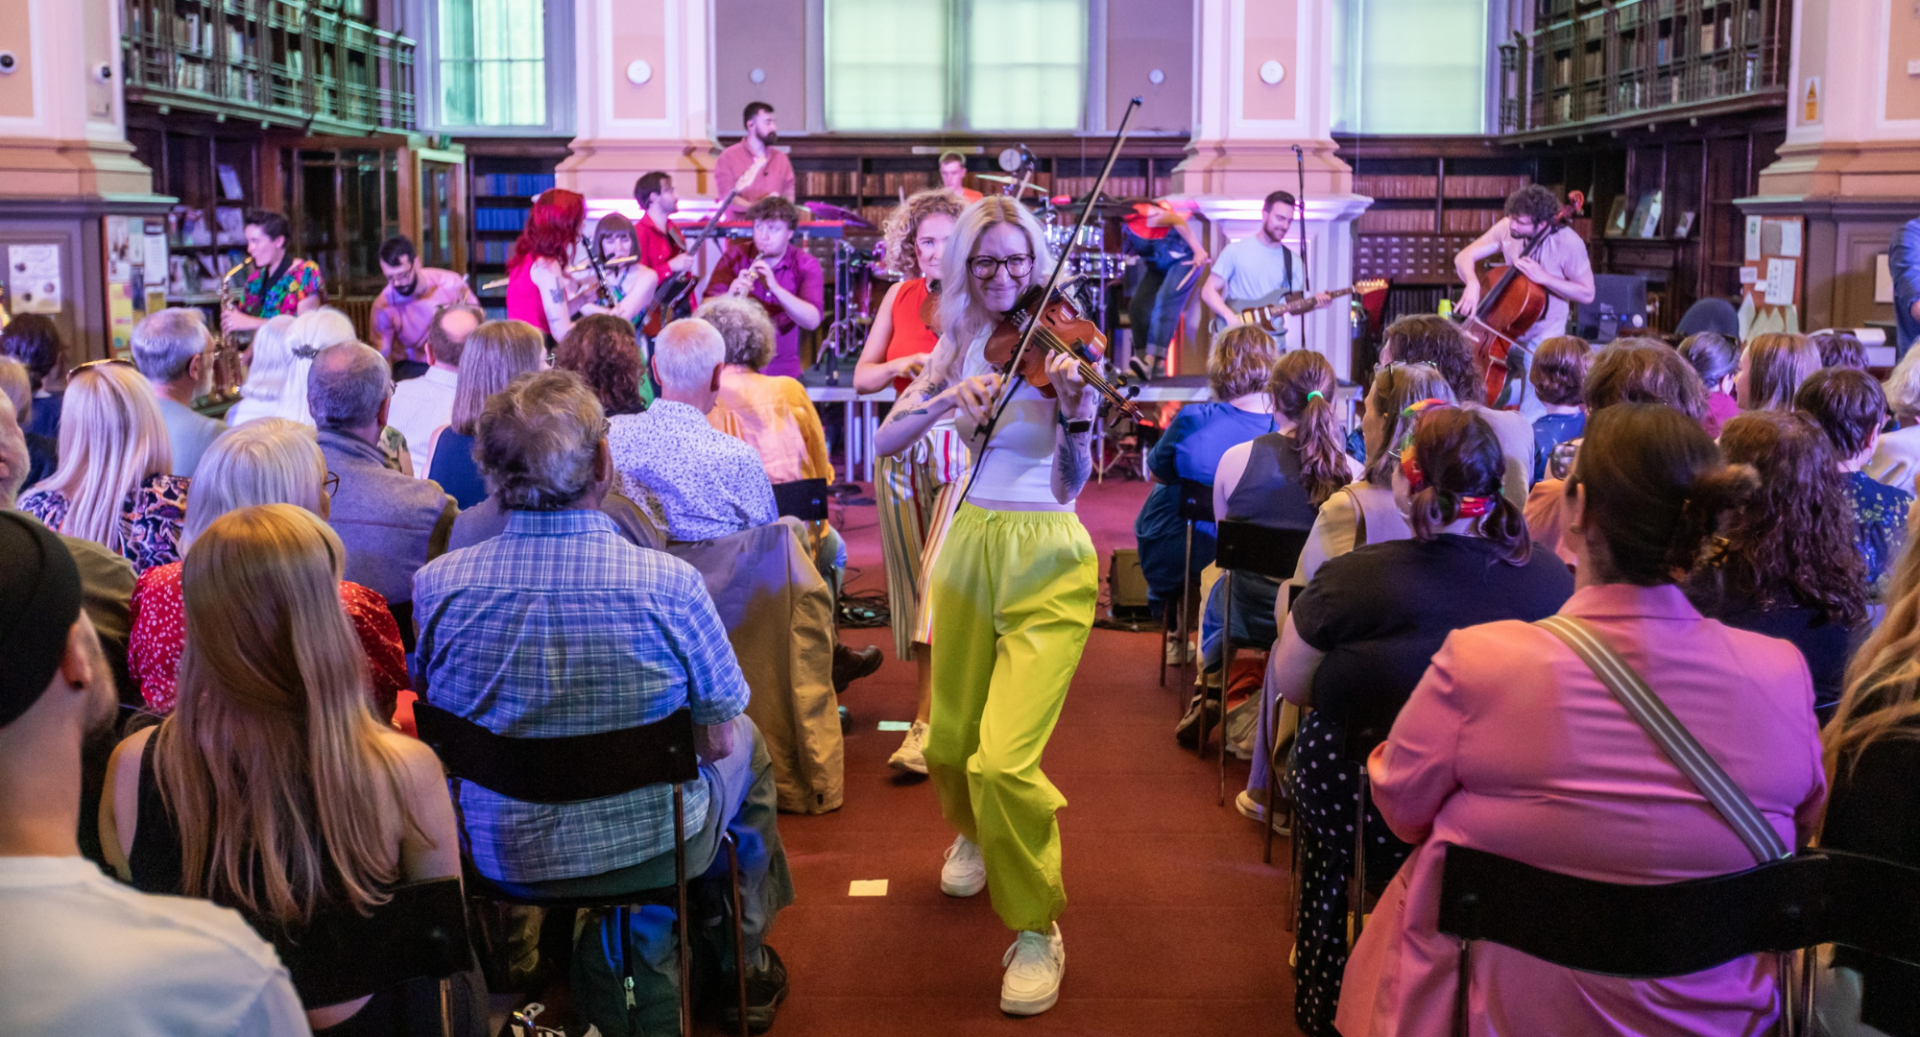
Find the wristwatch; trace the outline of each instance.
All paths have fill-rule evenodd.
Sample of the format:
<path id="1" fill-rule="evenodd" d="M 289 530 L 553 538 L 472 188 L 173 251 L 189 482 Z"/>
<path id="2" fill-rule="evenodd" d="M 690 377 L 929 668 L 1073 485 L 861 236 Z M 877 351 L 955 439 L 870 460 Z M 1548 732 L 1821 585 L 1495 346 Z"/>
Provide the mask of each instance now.
<path id="1" fill-rule="evenodd" d="M 1082 419 L 1068 420 L 1062 415 L 1058 417 L 1059 425 L 1070 434 L 1084 434 L 1092 431 L 1093 423 L 1092 419 Z"/>

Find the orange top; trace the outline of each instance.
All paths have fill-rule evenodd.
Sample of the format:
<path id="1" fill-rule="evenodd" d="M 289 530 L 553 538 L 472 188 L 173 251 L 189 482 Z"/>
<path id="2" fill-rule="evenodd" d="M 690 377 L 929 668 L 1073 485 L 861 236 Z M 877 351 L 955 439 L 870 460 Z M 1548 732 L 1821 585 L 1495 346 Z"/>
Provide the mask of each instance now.
<path id="1" fill-rule="evenodd" d="M 938 334 L 921 319 L 921 311 L 930 294 L 927 280 L 923 277 L 901 283 L 892 308 L 892 330 L 884 360 L 890 361 L 931 352 L 937 343 Z M 904 391 L 912 380 L 904 378 L 895 378 L 896 392 Z"/>

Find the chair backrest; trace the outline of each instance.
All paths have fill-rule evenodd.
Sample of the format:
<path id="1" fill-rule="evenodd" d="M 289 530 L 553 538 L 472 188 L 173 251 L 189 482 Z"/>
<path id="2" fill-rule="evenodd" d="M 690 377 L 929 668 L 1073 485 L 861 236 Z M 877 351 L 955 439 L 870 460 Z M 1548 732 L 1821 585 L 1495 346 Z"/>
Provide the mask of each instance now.
<path id="1" fill-rule="evenodd" d="M 802 479 L 773 484 L 773 489 L 778 515 L 791 516 L 808 522 L 828 519 L 828 482 L 824 479 Z"/>
<path id="2" fill-rule="evenodd" d="M 392 899 L 364 915 L 345 903 L 318 912 L 297 940 L 277 941 L 281 957 L 304 1004 L 321 1007 L 350 1000 L 415 979 L 440 979 L 470 967 L 472 960 L 464 899 L 459 879 L 449 878 L 405 884 L 392 891 Z"/>
<path id="3" fill-rule="evenodd" d="M 1920 868 L 1878 858 L 1827 849 L 1813 851 L 1828 861 L 1822 899 L 1821 940 L 1920 967 Z"/>
<path id="4" fill-rule="evenodd" d="M 414 706 L 419 738 L 434 749 L 450 776 L 469 781 L 507 797 L 527 802 L 564 803 L 601 798 L 663 783 L 686 783 L 699 777 L 690 709 L 684 707 L 663 719 L 643 726 L 575 736 L 528 738 L 501 736 L 478 724 L 421 700 Z"/>
<path id="5" fill-rule="evenodd" d="M 1830 862 L 1821 854 L 1804 854 L 1729 874 L 1673 883 L 1645 885 L 1602 882 L 1562 874 L 1468 847 L 1446 845 L 1438 929 L 1465 940 L 1488 940 L 1562 967 L 1599 974 L 1646 979 L 1686 975 L 1755 953 L 1788 951 L 1820 943 L 1824 876 Z"/>
<path id="6" fill-rule="evenodd" d="M 1178 512 L 1180 519 L 1185 522 L 1211 522 L 1215 520 L 1213 501 L 1214 486 L 1210 483 L 1205 483 L 1183 479 L 1179 483 L 1179 496 Z"/>
<path id="7" fill-rule="evenodd" d="M 1216 525 L 1216 563 L 1221 570 L 1250 572 L 1278 580 L 1291 579 L 1310 535 L 1310 530 L 1273 528 L 1248 522 L 1222 519 Z"/>

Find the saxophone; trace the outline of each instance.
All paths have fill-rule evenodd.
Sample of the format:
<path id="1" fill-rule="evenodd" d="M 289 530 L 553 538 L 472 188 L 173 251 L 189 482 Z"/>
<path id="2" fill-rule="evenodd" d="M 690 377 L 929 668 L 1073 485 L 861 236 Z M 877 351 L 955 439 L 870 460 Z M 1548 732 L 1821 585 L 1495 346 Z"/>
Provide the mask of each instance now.
<path id="1" fill-rule="evenodd" d="M 238 336 L 248 333 L 228 333 L 223 328 L 214 360 L 214 376 L 210 396 L 217 401 L 230 401 L 238 399 L 245 372 L 240 355 L 243 347 Z M 254 264 L 250 258 L 227 269 L 220 279 L 218 289 L 220 307 L 223 314 L 239 305 L 233 286 L 233 280 L 236 275 Z"/>

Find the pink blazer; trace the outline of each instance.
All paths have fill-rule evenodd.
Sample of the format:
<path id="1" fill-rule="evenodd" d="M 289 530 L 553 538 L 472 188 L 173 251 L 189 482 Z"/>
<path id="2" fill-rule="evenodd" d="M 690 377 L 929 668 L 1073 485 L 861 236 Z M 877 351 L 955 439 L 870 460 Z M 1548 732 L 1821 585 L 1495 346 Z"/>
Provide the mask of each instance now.
<path id="1" fill-rule="evenodd" d="M 1375 800 L 1392 831 L 1416 848 L 1391 884 L 1349 960 L 1336 1023 L 1346 1037 L 1450 1033 L 1458 943 L 1436 931 L 1444 843 L 1472 846 L 1555 871 L 1613 882 L 1666 882 L 1742 870 L 1754 863 L 1743 843 L 1579 659 L 1552 634 L 1525 623 L 1503 622 L 1461 629 L 1449 637 L 1369 765 Z M 1809 671 L 1791 644 L 1702 618 L 1677 588 L 1606 585 L 1579 589 L 1560 611 L 1585 619 L 1635 667 L 1792 846 L 1812 831 L 1826 793 Z M 1470 1032 L 1479 1035 L 1759 1034 L 1772 1026 L 1777 1010 L 1773 959 L 1749 958 L 1675 980 L 1633 981 L 1563 970 L 1499 945 L 1475 945 Z"/>

